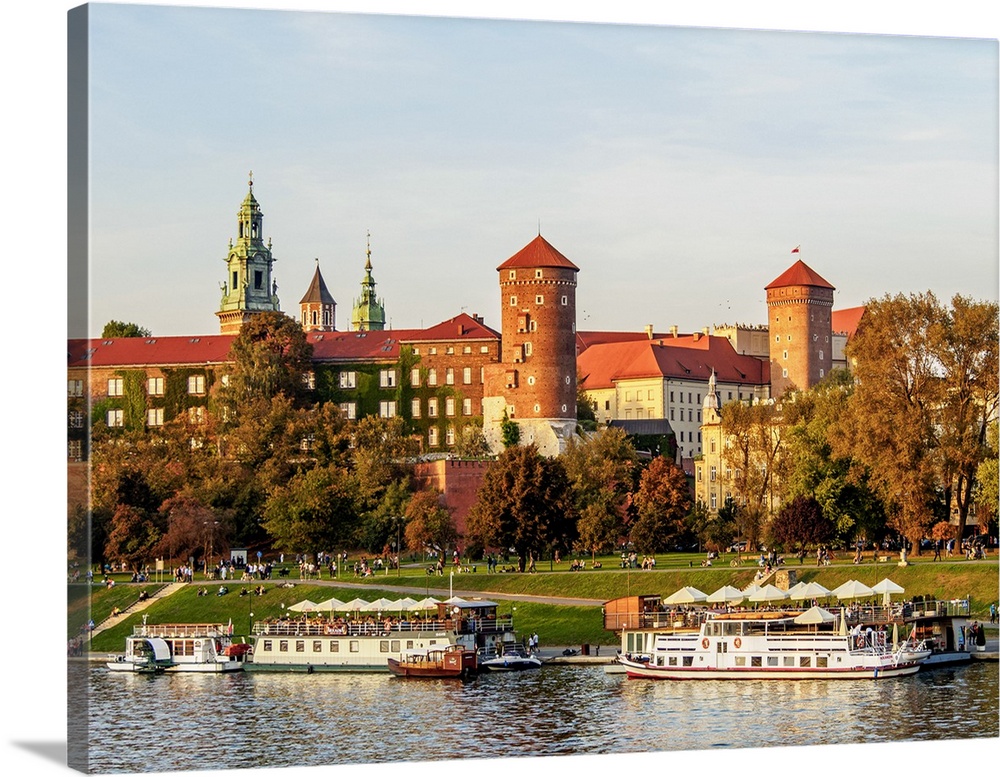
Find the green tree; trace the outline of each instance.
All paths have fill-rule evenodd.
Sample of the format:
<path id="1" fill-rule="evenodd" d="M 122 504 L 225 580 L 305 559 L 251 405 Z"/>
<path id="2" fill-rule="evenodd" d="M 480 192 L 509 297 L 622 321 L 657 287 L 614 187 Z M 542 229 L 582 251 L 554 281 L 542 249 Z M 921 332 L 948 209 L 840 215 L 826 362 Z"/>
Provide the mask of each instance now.
<path id="1" fill-rule="evenodd" d="M 501 425 L 501 441 L 505 449 L 519 445 L 520 440 L 520 426 L 515 422 L 509 419 L 505 410 Z"/>
<path id="2" fill-rule="evenodd" d="M 237 413 L 245 405 L 259 399 L 270 400 L 281 393 L 297 405 L 305 396 L 304 376 L 311 368 L 312 347 L 308 342 L 300 325 L 293 319 L 279 312 L 269 311 L 256 314 L 243 324 L 230 349 L 232 368 L 228 377 L 228 383 L 220 392 L 220 396 L 232 413 Z"/>
<path id="3" fill-rule="evenodd" d="M 563 464 L 558 458 L 545 458 L 540 455 L 535 445 L 508 447 L 486 470 L 477 498 L 467 518 L 468 539 L 474 544 L 497 548 L 513 548 L 518 558 L 520 571 L 544 552 L 568 551 L 576 538 L 576 519 L 570 486 Z"/>
<path id="4" fill-rule="evenodd" d="M 634 500 L 637 511 L 637 518 L 632 528 L 630 537 L 636 548 L 643 552 L 656 553 L 667 549 L 687 530 L 684 522 L 692 503 L 686 475 L 672 460 L 660 455 L 651 461 L 642 473 Z"/>
<path id="5" fill-rule="evenodd" d="M 275 548 L 290 552 L 317 552 L 343 546 L 346 540 L 352 536 L 357 520 L 355 486 L 345 470 L 334 467 L 321 467 L 298 473 L 291 478 L 287 485 L 276 487 L 268 499 L 264 511 L 264 527 L 273 539 Z"/>
<path id="6" fill-rule="evenodd" d="M 161 532 L 155 521 L 143 510 L 127 504 L 120 504 L 112 516 L 107 540 L 104 547 L 105 558 L 114 562 L 123 562 L 134 571 L 138 571 L 143 564 L 151 560 L 154 554 L 154 549 L 160 538 Z"/>
<path id="7" fill-rule="evenodd" d="M 814 498 L 800 495 L 782 507 L 769 525 L 767 532 L 768 542 L 788 552 L 826 543 L 833 537 L 834 525 L 823 513 L 822 505 Z"/>
<path id="8" fill-rule="evenodd" d="M 111 320 L 104 325 L 101 337 L 106 339 L 111 338 L 148 337 L 151 335 L 151 331 L 134 323 L 126 323 L 115 320 Z"/>
<path id="9" fill-rule="evenodd" d="M 213 550 L 220 552 L 228 547 L 230 532 L 228 523 L 221 520 L 219 515 L 196 498 L 184 494 L 169 499 L 160 507 L 161 523 L 166 528 L 155 549 L 156 555 L 172 560 L 193 557 L 204 557 Z"/>
<path id="10" fill-rule="evenodd" d="M 976 495 L 977 515 L 980 533 L 985 531 L 987 526 L 991 526 L 991 533 L 996 534 L 996 526 L 998 515 L 998 489 L 1000 487 L 1000 474 L 998 474 L 998 424 L 995 420 L 990 423 L 987 434 L 987 454 L 977 469 L 977 479 L 978 483 Z"/>
<path id="11" fill-rule="evenodd" d="M 414 553 L 418 553 L 429 547 L 442 553 L 449 548 L 454 548 L 459 536 L 451 512 L 441 502 L 441 495 L 435 490 L 425 490 L 415 493 L 406 506 L 405 515 L 407 522 L 405 532 L 406 547 Z"/>

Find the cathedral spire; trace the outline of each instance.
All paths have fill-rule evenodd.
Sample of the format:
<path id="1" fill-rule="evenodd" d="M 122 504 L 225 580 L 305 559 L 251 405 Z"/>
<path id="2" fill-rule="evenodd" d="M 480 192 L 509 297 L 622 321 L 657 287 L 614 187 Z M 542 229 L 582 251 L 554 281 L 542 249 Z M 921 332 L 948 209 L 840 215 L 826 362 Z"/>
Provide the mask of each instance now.
<path id="1" fill-rule="evenodd" d="M 370 230 L 367 235 L 365 274 L 361 284 L 361 296 L 353 304 L 351 328 L 356 331 L 380 331 L 385 329 L 385 313 L 383 301 L 377 298 L 375 291 L 376 283 L 372 275 L 370 235 Z"/>

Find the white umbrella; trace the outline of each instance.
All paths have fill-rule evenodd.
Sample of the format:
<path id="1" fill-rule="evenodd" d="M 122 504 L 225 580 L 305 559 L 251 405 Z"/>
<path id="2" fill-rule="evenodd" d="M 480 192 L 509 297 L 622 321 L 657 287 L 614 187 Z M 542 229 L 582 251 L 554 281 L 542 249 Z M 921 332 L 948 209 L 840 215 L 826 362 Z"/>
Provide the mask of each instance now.
<path id="1" fill-rule="evenodd" d="M 804 581 L 800 581 L 787 591 L 787 598 L 793 601 L 800 601 L 807 598 L 811 598 L 809 594 L 805 593 L 807 585 Z"/>
<path id="2" fill-rule="evenodd" d="M 741 602 L 745 597 L 744 593 L 733 586 L 726 585 L 706 597 L 706 602 L 719 603 L 724 603 L 735 604 Z"/>
<path id="3" fill-rule="evenodd" d="M 370 602 L 360 598 L 356 598 L 348 602 L 344 603 L 342 609 L 346 611 L 350 611 L 363 610 Z"/>
<path id="4" fill-rule="evenodd" d="M 796 624 L 818 624 L 834 622 L 837 618 L 836 615 L 823 608 L 817 606 L 813 606 L 808 610 L 797 616 L 793 619 Z"/>
<path id="5" fill-rule="evenodd" d="M 433 609 L 441 602 L 433 597 L 428 597 L 426 598 L 414 603 L 409 609 L 412 611 Z"/>
<path id="6" fill-rule="evenodd" d="M 452 604 L 463 603 L 467 600 L 457 596 L 452 596 L 448 599 L 444 601 L 447 604 Z"/>
<path id="7" fill-rule="evenodd" d="M 390 611 L 396 608 L 396 602 L 383 597 L 370 602 L 359 608 L 363 611 L 372 612 Z"/>
<path id="8" fill-rule="evenodd" d="M 742 590 L 745 598 L 748 598 L 761 590 L 762 588 L 755 583 L 752 583 Z"/>
<path id="9" fill-rule="evenodd" d="M 417 604 L 417 601 L 409 597 L 405 597 L 395 602 L 393 608 L 400 611 L 405 610 L 410 610 L 413 605 Z"/>
<path id="10" fill-rule="evenodd" d="M 905 589 L 890 579 L 886 578 L 872 586 L 872 592 L 883 595 L 883 604 L 890 605 L 891 595 L 904 593 Z"/>
<path id="11" fill-rule="evenodd" d="M 331 598 L 315 605 L 315 609 L 319 611 L 327 611 L 332 612 L 343 608 L 344 604 L 345 603 L 335 598 Z"/>
<path id="12" fill-rule="evenodd" d="M 318 610 L 318 605 L 310 600 L 304 600 L 291 605 L 286 609 L 296 612 L 308 612 Z"/>
<path id="13" fill-rule="evenodd" d="M 677 604 L 691 604 L 699 602 L 703 602 L 707 600 L 707 595 L 699 590 L 692 587 L 684 587 L 664 599 L 664 603 L 672 605 Z"/>
<path id="14" fill-rule="evenodd" d="M 752 602 L 775 601 L 785 600 L 787 596 L 786 592 L 771 584 L 767 584 L 758 591 L 750 596 L 749 599 Z"/>
<path id="15" fill-rule="evenodd" d="M 802 593 L 811 598 L 825 598 L 831 596 L 831 591 L 815 581 L 807 583 Z"/>
<path id="16" fill-rule="evenodd" d="M 872 589 L 866 585 L 856 580 L 849 580 L 832 591 L 831 595 L 841 600 L 848 599 L 864 598 L 872 596 L 874 593 Z"/>

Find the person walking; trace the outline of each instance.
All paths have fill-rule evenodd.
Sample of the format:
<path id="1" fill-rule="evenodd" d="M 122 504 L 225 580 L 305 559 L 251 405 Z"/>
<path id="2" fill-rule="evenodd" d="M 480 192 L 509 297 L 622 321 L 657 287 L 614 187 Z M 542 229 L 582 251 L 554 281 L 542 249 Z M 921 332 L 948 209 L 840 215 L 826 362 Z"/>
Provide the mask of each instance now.
<path id="1" fill-rule="evenodd" d="M 935 543 L 935 553 L 933 559 L 935 561 L 941 560 L 941 554 L 942 540 L 938 539 Z"/>
<path id="2" fill-rule="evenodd" d="M 992 603 L 989 608 L 990 616 L 990 624 L 997 624 L 998 614 L 997 603 Z"/>

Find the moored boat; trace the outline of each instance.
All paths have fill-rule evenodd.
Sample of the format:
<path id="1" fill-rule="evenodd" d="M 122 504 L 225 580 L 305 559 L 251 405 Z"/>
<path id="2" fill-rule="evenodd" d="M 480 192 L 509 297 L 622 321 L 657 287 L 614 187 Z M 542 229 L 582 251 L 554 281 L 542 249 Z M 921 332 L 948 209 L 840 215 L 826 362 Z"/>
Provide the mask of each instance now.
<path id="1" fill-rule="evenodd" d="M 126 638 L 125 654 L 108 658 L 107 667 L 112 671 L 149 673 L 166 672 L 207 672 L 211 673 L 239 671 L 243 668 L 250 645 L 232 642 L 228 627 L 218 624 L 143 624 L 134 627 L 132 635 Z"/>
<path id="2" fill-rule="evenodd" d="M 478 663 L 480 670 L 497 671 L 518 671 L 542 667 L 541 659 L 528 651 L 519 642 L 503 646 L 499 652 L 482 652 L 479 656 Z"/>
<path id="3" fill-rule="evenodd" d="M 393 674 L 400 677 L 424 679 L 443 678 L 452 678 L 471 679 L 477 672 L 477 658 L 475 652 L 459 645 L 450 644 L 423 649 L 404 651 L 398 659 L 390 656 L 387 660 L 388 670 Z"/>

